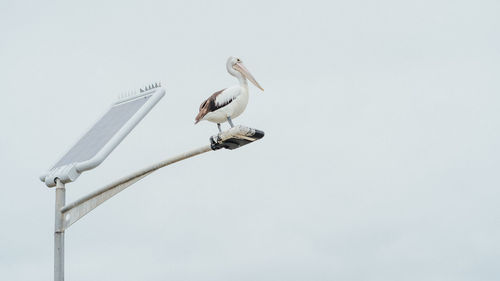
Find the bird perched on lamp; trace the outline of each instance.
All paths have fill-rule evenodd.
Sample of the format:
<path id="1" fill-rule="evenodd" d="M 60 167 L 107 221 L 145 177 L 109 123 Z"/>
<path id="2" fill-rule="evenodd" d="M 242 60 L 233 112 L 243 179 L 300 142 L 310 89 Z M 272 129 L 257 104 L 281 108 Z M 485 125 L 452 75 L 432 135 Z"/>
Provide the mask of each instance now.
<path id="1" fill-rule="evenodd" d="M 195 124 L 202 120 L 205 120 L 216 123 L 220 133 L 221 131 L 221 126 L 220 124 L 227 121 L 232 128 L 233 126 L 232 119 L 237 117 L 242 114 L 248 104 L 249 94 L 247 79 L 251 81 L 255 86 L 264 91 L 263 89 L 244 65 L 241 59 L 236 57 L 229 57 L 226 63 L 227 71 L 238 80 L 239 84 L 216 92 L 213 94 L 200 105 L 199 112 L 195 119 Z"/>

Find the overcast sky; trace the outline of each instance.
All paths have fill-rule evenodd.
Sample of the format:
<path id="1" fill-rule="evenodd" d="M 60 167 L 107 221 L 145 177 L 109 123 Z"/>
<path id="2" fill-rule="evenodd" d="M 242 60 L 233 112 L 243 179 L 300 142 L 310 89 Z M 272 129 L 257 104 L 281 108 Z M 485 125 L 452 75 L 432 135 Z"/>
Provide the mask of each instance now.
<path id="1" fill-rule="evenodd" d="M 263 140 L 237 150 L 211 152 L 153 173 L 96 209 L 66 231 L 66 280 L 500 280 L 500 237 L 500 35 L 500 2 L 496 1 L 222 1 L 69 1 L 53 2 L 4 0 L 0 2 L 0 61 L 1 111 L 0 164 L 2 192 L 0 199 L 0 280 L 52 280 L 53 273 L 54 192 L 37 179 L 83 134 L 121 93 L 161 80 L 167 94 L 99 168 L 85 173 L 75 182 L 67 185 L 68 203 L 126 174 L 182 152 L 207 144 L 209 136 L 217 132 L 216 125 L 206 121 L 193 125 L 200 103 L 213 92 L 238 83 L 224 68 L 228 55 L 239 56 L 266 91 L 250 86 L 250 99 L 246 112 L 233 122 L 266 131 Z"/>

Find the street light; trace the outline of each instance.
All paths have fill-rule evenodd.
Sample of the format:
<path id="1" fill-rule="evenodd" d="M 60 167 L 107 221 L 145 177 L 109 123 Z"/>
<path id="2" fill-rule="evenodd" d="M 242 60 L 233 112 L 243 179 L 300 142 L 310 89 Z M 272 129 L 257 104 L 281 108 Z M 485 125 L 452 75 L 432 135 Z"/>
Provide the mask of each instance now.
<path id="1" fill-rule="evenodd" d="M 78 220 L 104 202 L 136 182 L 157 170 L 172 164 L 206 152 L 223 148 L 232 150 L 262 138 L 265 132 L 240 125 L 210 137 L 210 144 L 201 147 L 162 161 L 135 172 L 101 188 L 69 204 L 65 205 L 65 184 L 75 180 L 84 171 L 94 168 L 100 164 L 165 94 L 164 90 L 156 84 L 149 87 L 138 95 L 132 96 L 113 104 L 106 114 L 45 174 L 39 178 L 49 187 L 56 186 L 54 244 L 54 281 L 64 281 L 64 231 Z"/>

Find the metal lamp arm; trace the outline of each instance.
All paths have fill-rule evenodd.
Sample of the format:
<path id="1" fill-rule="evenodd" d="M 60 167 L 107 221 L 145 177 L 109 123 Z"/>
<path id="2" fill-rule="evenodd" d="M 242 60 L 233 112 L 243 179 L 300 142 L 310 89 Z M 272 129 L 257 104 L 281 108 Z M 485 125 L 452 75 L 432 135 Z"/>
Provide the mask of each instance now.
<path id="1" fill-rule="evenodd" d="M 62 230 L 66 229 L 75 222 L 104 202 L 125 189 L 136 182 L 157 170 L 182 160 L 207 152 L 212 150 L 210 144 L 197 149 L 189 151 L 172 158 L 167 159 L 131 174 L 103 187 L 61 208 L 60 210 L 62 214 Z"/>

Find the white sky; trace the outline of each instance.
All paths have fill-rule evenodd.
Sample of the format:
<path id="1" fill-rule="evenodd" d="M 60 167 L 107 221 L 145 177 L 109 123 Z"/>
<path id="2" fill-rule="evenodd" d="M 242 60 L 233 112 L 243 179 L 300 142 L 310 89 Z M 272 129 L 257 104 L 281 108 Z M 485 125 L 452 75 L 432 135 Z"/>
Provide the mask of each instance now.
<path id="1" fill-rule="evenodd" d="M 5 280 L 51 280 L 53 272 L 53 242 L 54 190 L 46 188 L 37 177 L 54 163 L 120 94 L 158 80 L 166 85 L 167 95 L 98 169 L 83 174 L 75 183 L 67 184 L 68 203 L 130 172 L 204 144 L 218 128 L 207 122 L 192 125 L 200 103 L 213 92 L 237 83 L 224 69 L 227 56 L 239 55 L 266 91 L 262 93 L 252 86 L 247 111 L 233 122 L 265 130 L 265 139 L 238 150 L 213 152 L 178 164 L 151 175 L 96 209 L 66 231 L 66 280 L 500 280 L 500 189 L 500 82 L 499 1 L 425 1 L 205 1 L 114 1 L 49 2 L 0 1 L 0 60 L 1 111 L 0 165 L 3 195 L 0 199 L 0 279 Z"/>

